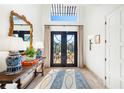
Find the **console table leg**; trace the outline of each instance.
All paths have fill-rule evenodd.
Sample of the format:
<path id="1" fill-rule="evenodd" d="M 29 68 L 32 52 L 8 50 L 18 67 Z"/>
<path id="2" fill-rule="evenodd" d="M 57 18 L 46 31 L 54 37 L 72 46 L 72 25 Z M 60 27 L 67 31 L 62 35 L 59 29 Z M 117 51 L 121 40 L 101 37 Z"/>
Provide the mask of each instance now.
<path id="1" fill-rule="evenodd" d="M 22 86 L 20 79 L 17 81 L 17 88 L 20 89 L 21 89 L 21 84 Z"/>
<path id="2" fill-rule="evenodd" d="M 1 89 L 7 89 L 5 88 L 6 84 L 1 84 L 0 88 L 1 86 Z"/>
<path id="3" fill-rule="evenodd" d="M 36 78 L 37 74 L 37 70 L 35 69 L 34 75 Z"/>
<path id="4" fill-rule="evenodd" d="M 44 76 L 44 64 L 43 62 L 41 66 L 42 72 L 42 76 Z"/>

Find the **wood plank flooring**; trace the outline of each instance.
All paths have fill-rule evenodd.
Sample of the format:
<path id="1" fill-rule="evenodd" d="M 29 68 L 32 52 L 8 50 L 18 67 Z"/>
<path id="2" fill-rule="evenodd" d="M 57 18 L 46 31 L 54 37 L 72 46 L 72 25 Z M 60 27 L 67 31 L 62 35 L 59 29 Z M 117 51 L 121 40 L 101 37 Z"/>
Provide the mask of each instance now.
<path id="1" fill-rule="evenodd" d="M 96 75 L 86 68 L 82 68 L 84 69 L 81 69 L 84 76 L 88 83 L 91 87 L 93 89 L 105 89 L 105 85 L 104 87 L 102 80 L 97 77 Z M 32 82 L 27 88 L 28 89 L 32 89 L 36 87 L 38 85 L 36 84 L 40 84 L 39 83 L 47 74 L 51 69 L 68 69 L 69 68 L 78 69 L 80 68 L 72 67 L 55 67 L 57 68 L 53 67 L 55 68 L 49 67 L 51 68 L 45 68 L 45 74 L 46 75 L 42 76 L 39 74 Z"/>

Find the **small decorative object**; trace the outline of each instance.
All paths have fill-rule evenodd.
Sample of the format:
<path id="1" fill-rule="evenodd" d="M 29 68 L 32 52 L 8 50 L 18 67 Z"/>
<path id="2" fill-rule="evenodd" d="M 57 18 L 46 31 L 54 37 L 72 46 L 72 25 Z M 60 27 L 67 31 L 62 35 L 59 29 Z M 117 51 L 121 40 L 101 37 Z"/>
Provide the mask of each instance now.
<path id="1" fill-rule="evenodd" d="M 95 38 L 95 44 L 100 44 L 100 35 L 96 35 Z"/>
<path id="2" fill-rule="evenodd" d="M 21 62 L 22 62 L 22 58 L 19 52 L 14 52 L 10 51 L 9 54 L 10 55 L 6 58 L 7 70 L 6 76 L 7 75 L 11 75 L 16 74 L 20 72 L 22 67 Z"/>
<path id="3" fill-rule="evenodd" d="M 39 48 L 38 50 L 37 48 L 36 54 L 36 58 L 41 58 L 42 54 L 42 50 Z"/>
<path id="4" fill-rule="evenodd" d="M 26 53 L 26 61 L 30 61 L 35 59 L 36 57 L 36 53 L 34 49 L 35 48 L 27 48 Z"/>

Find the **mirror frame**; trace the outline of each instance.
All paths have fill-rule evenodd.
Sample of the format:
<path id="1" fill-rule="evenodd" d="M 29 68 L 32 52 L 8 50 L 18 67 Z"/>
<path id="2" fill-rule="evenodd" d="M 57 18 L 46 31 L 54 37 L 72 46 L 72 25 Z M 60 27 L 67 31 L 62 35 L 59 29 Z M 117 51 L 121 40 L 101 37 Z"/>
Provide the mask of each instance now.
<path id="1" fill-rule="evenodd" d="M 31 22 L 28 21 L 24 15 L 20 15 L 17 13 L 13 11 L 10 12 L 10 17 L 9 18 L 10 24 L 8 36 L 13 36 L 14 23 L 13 16 L 15 16 L 21 19 L 27 23 L 28 26 L 29 24 L 30 28 L 30 46 L 28 47 L 33 48 L 33 44 L 32 46 L 33 42 L 33 24 L 32 26 Z"/>

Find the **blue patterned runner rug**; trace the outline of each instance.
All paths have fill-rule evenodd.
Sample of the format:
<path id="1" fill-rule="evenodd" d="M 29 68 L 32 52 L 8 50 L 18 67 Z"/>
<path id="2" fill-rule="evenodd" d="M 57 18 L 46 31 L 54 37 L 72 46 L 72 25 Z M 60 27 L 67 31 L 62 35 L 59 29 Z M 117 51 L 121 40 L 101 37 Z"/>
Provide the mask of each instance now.
<path id="1" fill-rule="evenodd" d="M 80 69 L 76 70 L 78 69 L 54 69 L 50 71 L 42 80 L 35 88 L 38 89 L 89 89 L 91 88 L 84 77 L 83 74 L 82 74 Z"/>
<path id="2" fill-rule="evenodd" d="M 60 71 L 59 71 L 51 86 L 51 89 L 60 89 L 62 86 L 64 78 L 65 72 L 64 70 Z"/>

